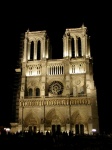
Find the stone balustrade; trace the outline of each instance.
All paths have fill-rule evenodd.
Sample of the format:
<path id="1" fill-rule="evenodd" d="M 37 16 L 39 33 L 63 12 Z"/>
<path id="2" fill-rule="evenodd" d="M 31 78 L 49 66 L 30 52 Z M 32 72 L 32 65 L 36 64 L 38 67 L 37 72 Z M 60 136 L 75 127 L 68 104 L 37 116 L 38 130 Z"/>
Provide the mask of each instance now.
<path id="1" fill-rule="evenodd" d="M 21 100 L 20 98 L 19 104 L 22 108 L 23 105 L 24 107 L 27 106 L 25 107 L 32 106 L 45 106 L 60 105 L 65 105 L 63 106 L 72 105 L 70 106 L 75 105 L 90 105 L 91 103 L 91 102 L 90 98 L 84 97 L 80 98 L 76 97 L 78 98 L 70 97 L 72 98 L 64 97 L 60 98 L 56 97 L 51 97 L 53 98 L 49 97 L 45 98 L 47 97 L 43 98 L 37 98 L 27 99 Z"/>

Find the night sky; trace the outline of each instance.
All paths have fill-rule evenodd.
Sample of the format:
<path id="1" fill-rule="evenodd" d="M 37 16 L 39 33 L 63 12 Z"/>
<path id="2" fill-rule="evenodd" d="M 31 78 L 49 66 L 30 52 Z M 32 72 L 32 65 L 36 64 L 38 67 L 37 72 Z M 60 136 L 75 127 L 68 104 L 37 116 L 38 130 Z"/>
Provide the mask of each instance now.
<path id="1" fill-rule="evenodd" d="M 0 125 L 8 126 L 10 122 L 11 116 L 11 107 L 13 95 L 13 85 L 15 73 L 15 69 L 17 64 L 18 56 L 19 58 L 20 40 L 20 34 L 26 32 L 28 28 L 30 31 L 43 30 L 47 30 L 49 36 L 51 40 L 53 48 L 53 58 L 62 58 L 63 53 L 62 44 L 62 38 L 66 28 L 77 28 L 81 27 L 83 23 L 88 29 L 88 33 L 90 37 L 91 47 L 91 54 L 93 58 L 94 79 L 97 90 L 98 108 L 99 113 L 100 129 L 101 132 L 112 133 L 112 108 L 111 85 L 112 81 L 111 60 L 112 60 L 111 55 L 112 46 L 111 36 L 112 29 L 111 28 L 112 23 L 111 22 L 109 8 L 105 13 L 103 6 L 98 6 L 97 4 L 93 3 L 84 4 L 79 1 L 79 4 L 69 3 L 63 4 L 56 3 L 50 4 L 40 3 L 36 4 L 27 4 L 23 5 L 22 3 L 15 4 L 7 9 L 4 4 L 4 11 L 0 14 L 1 20 L 1 44 L 0 48 L 1 56 L 0 64 L 1 72 L 0 76 L 1 78 L 0 111 Z"/>

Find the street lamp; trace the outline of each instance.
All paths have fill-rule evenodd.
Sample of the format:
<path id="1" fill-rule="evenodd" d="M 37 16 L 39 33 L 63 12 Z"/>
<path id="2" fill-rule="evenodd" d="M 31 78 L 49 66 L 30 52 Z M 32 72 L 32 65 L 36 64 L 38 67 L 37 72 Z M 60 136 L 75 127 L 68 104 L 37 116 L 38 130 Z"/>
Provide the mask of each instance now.
<path id="1" fill-rule="evenodd" d="M 93 136 L 94 134 L 95 136 L 96 130 L 97 129 L 92 129 Z"/>

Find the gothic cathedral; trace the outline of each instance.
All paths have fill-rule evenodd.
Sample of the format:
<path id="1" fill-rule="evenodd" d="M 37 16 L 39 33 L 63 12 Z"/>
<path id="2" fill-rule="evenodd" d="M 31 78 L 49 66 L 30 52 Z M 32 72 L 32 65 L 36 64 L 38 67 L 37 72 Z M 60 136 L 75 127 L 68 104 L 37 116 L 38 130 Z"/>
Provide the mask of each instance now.
<path id="1" fill-rule="evenodd" d="M 99 132 L 99 122 L 97 100 L 97 93 L 93 77 L 93 60 L 91 56 L 90 47 L 90 41 L 89 37 L 87 33 L 87 28 L 83 25 L 79 28 L 70 28 L 66 29 L 64 34 L 62 38 L 63 42 L 63 59 L 52 59 L 52 52 L 50 40 L 45 30 L 41 31 L 26 31 L 24 35 L 24 40 L 23 53 L 21 61 L 21 67 L 16 69 L 17 72 L 20 71 L 20 84 L 17 93 L 18 97 L 16 99 L 16 121 L 11 123 L 11 132 L 18 132 L 22 131 L 26 132 L 29 131 L 36 132 L 40 131 L 45 133 L 46 131 L 51 132 L 67 132 L 71 131 L 75 134 L 92 134 L 93 131 Z"/>

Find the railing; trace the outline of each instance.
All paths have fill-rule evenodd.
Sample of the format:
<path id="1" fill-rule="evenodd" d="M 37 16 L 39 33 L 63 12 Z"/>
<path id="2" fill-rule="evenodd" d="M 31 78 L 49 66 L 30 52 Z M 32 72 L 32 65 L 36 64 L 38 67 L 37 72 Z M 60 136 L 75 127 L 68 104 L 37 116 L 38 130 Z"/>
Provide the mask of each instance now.
<path id="1" fill-rule="evenodd" d="M 86 97 L 80 98 L 76 97 L 78 98 L 70 97 L 61 97 L 63 98 L 53 97 L 52 98 L 50 97 L 46 98 L 41 98 L 35 99 L 37 98 L 31 99 L 25 99 L 18 101 L 21 103 L 19 103 L 21 107 L 26 106 L 26 107 L 33 106 L 47 106 L 58 105 L 62 105 L 66 106 L 67 105 L 72 105 L 70 106 L 75 105 L 90 105 L 91 103 L 91 99 Z"/>

